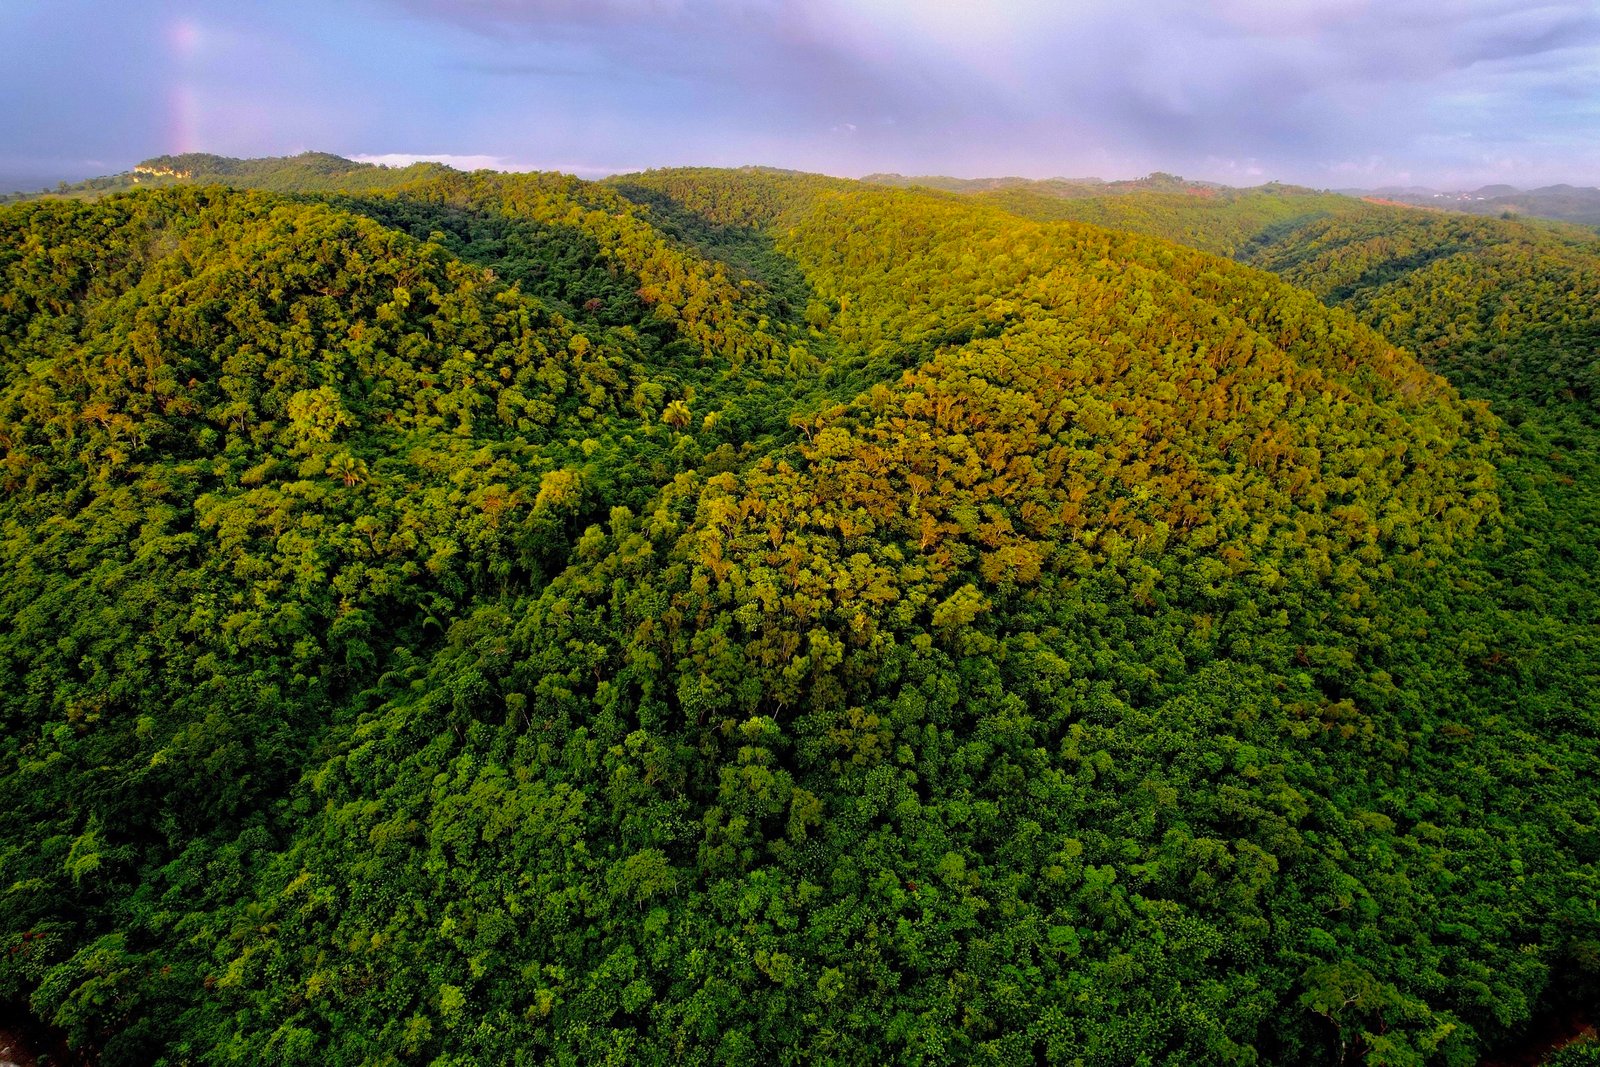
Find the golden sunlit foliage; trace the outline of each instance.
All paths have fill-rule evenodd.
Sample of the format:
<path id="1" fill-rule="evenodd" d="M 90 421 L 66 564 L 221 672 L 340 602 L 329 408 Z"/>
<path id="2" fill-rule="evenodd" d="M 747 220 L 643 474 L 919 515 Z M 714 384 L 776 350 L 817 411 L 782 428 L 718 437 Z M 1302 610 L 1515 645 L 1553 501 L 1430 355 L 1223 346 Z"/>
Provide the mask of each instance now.
<path id="1" fill-rule="evenodd" d="M 105 1063 L 714 1063 L 1469 1064 L 1600 978 L 1596 650 L 1584 535 L 1596 518 L 1580 384 L 1495 391 L 1485 343 L 1526 364 L 1545 327 L 1585 313 L 1529 282 L 1516 244 L 1469 261 L 1501 264 L 1474 289 L 1378 254 L 1364 218 L 1312 220 L 1302 247 L 1252 240 L 1289 213 L 1229 214 L 1207 246 L 1251 253 L 1285 277 L 1147 236 L 1014 213 L 1015 204 L 771 171 L 660 170 L 595 185 L 555 175 L 420 173 L 382 186 L 289 180 L 307 161 L 268 170 L 277 194 L 172 184 L 97 201 L 45 200 L 0 209 L 0 722 L 0 1001 L 22 1003 Z M 1536 425 L 1566 427 L 1567 458 L 1533 457 Z M 1155 219 L 1175 192 L 1120 197 Z"/>

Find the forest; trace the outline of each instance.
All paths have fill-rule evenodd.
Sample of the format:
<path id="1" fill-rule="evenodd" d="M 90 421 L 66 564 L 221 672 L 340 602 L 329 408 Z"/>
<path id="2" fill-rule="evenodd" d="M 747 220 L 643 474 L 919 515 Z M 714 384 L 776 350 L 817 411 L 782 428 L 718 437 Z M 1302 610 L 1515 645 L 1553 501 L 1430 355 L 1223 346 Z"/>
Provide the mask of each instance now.
<path id="1" fill-rule="evenodd" d="M 1197 192 L 1162 181 L 1087 195 L 992 183 L 938 189 L 753 168 L 656 170 L 611 179 L 367 166 L 312 153 L 284 160 L 165 157 L 154 171 L 0 206 L 0 1010 L 97 1064 L 690 1064 L 1479 1065 L 1600 1000 L 1600 393 L 1600 236 L 1575 226 L 1430 213 L 1286 187 Z M 1600 1044 L 1577 1042 L 1547 1062 L 1600 1064 Z"/>

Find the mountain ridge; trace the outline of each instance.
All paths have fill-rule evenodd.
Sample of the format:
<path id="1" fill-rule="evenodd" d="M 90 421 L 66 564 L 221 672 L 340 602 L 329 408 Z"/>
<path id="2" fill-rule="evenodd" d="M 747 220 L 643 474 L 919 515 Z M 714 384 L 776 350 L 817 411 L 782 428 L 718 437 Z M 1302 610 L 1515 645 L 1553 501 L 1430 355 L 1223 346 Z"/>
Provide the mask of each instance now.
<path id="1" fill-rule="evenodd" d="M 1185 192 L 1199 196 L 1270 191 L 1386 199 L 1416 207 L 1428 207 L 1474 214 L 1505 214 L 1557 220 L 1587 226 L 1600 226 L 1600 188 L 1558 184 L 1525 190 L 1502 184 L 1451 192 L 1423 186 L 1395 186 L 1320 190 L 1276 182 L 1250 187 L 1235 187 L 1212 181 L 1188 179 L 1159 170 L 1141 178 L 1108 180 L 1096 177 L 1033 179 L 1018 177 L 957 178 L 939 175 L 908 176 L 889 172 L 867 174 L 860 181 L 902 187 L 921 187 L 966 194 L 1023 191 L 1066 198 L 1085 198 L 1134 192 Z M 295 156 L 242 159 L 205 153 L 157 156 L 143 161 L 124 172 L 28 193 L 0 195 L 0 203 L 47 195 L 96 195 L 169 180 L 229 181 L 247 178 L 259 187 L 333 188 L 339 185 L 384 188 L 422 177 L 444 164 L 417 163 L 405 168 L 358 162 L 331 153 L 310 151 Z"/>

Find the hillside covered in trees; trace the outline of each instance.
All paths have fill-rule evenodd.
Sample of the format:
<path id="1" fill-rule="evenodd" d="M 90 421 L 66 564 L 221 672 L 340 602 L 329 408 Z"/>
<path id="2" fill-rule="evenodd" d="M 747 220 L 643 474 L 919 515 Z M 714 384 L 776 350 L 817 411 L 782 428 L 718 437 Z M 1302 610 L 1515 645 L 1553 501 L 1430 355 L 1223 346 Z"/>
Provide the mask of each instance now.
<path id="1" fill-rule="evenodd" d="M 1600 605 L 1597 601 L 1596 249 L 1570 231 L 1321 200 L 1290 190 L 1210 197 L 1156 188 L 1067 200 L 1014 188 L 927 192 L 767 170 L 659 170 L 593 184 L 558 175 L 391 171 L 301 157 L 254 168 L 224 161 L 129 192 L 32 200 L 0 210 L 0 1006 L 54 1028 L 101 1064 L 352 1063 L 1471 1064 L 1600 995 Z"/>
<path id="2" fill-rule="evenodd" d="M 198 152 L 151 157 L 125 172 L 70 183 L 62 182 L 54 189 L 33 193 L 18 191 L 0 195 L 0 203 L 26 201 L 44 196 L 73 199 L 93 199 L 112 193 L 144 188 L 164 188 L 182 184 L 219 184 L 282 192 L 375 191 L 389 189 L 450 173 L 450 169 L 436 163 L 418 163 L 404 167 L 389 167 L 353 161 L 330 153 L 305 152 L 295 156 L 240 159 Z"/>

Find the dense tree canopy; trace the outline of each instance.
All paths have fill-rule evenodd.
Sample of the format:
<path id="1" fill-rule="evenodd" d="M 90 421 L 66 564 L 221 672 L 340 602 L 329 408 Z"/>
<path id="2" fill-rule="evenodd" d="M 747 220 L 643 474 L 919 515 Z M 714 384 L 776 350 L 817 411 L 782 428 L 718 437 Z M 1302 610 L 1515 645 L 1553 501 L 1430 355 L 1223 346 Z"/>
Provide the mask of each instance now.
<path id="1" fill-rule="evenodd" d="M 1281 276 L 1145 235 L 1015 212 L 1018 204 L 769 171 L 661 171 L 605 182 L 430 170 L 379 183 L 307 158 L 223 176 L 273 193 L 195 184 L 0 208 L 0 789 L 0 1001 L 21 1005 L 106 1063 L 697 1063 L 1466 1064 L 1600 989 L 1600 733 L 1592 339 L 1594 251 L 1568 234 L 1395 213 L 1224 215 L 1203 245 L 1251 257 Z M 1182 191 L 1118 196 L 1153 219 Z"/>

